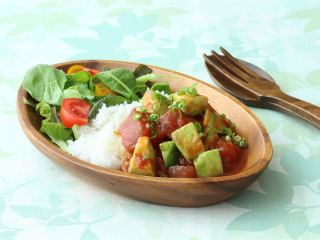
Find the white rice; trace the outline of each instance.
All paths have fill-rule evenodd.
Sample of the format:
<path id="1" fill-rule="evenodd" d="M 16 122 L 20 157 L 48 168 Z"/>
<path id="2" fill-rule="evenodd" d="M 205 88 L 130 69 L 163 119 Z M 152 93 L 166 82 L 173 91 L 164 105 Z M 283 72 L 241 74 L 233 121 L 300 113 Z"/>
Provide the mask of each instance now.
<path id="1" fill-rule="evenodd" d="M 121 162 L 127 151 L 123 146 L 121 136 L 117 134 L 119 126 L 128 116 L 132 110 L 134 108 L 141 105 L 140 101 L 129 104 L 125 103 L 116 106 L 106 107 L 104 103 L 103 106 L 99 111 L 95 118 L 86 125 L 79 128 L 78 131 L 80 136 L 78 140 L 68 142 L 69 153 L 74 156 L 80 159 L 99 166 L 120 170 Z"/>

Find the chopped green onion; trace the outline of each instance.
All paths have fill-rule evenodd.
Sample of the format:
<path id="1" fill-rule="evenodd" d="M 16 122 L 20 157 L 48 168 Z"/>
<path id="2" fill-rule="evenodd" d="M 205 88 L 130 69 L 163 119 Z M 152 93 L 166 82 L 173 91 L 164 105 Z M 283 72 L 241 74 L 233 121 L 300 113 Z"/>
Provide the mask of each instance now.
<path id="1" fill-rule="evenodd" d="M 167 108 L 171 109 L 171 110 L 177 118 L 181 119 L 182 117 L 182 116 L 181 112 L 179 108 L 175 106 L 170 106 Z M 178 110 L 179 114 L 179 118 L 177 115 L 175 111 L 174 112 L 175 109 Z"/>
<path id="2" fill-rule="evenodd" d="M 229 137 L 228 134 L 225 138 L 226 141 L 229 142 L 231 141 L 230 135 Z"/>
<path id="3" fill-rule="evenodd" d="M 223 131 L 223 133 L 227 134 L 230 138 L 232 135 L 233 134 L 231 129 L 230 128 L 226 128 L 226 126 Z"/>
<path id="4" fill-rule="evenodd" d="M 177 102 L 175 104 L 182 112 L 186 107 L 187 103 L 185 99 L 183 98 L 181 99 Z"/>
<path id="5" fill-rule="evenodd" d="M 234 137 L 233 140 L 236 144 L 240 144 L 238 143 L 242 140 L 240 136 L 238 135 Z"/>
<path id="6" fill-rule="evenodd" d="M 146 113 L 147 111 L 146 107 L 142 105 L 137 107 L 136 106 L 136 110 L 141 113 Z"/>
<path id="7" fill-rule="evenodd" d="M 153 130 L 155 129 L 153 125 L 153 124 L 150 125 L 150 129 L 152 133 L 152 134 L 150 138 L 151 139 L 156 138 L 157 137 L 157 133 Z"/>
<path id="8" fill-rule="evenodd" d="M 151 114 L 150 117 L 150 119 L 149 120 L 158 124 L 159 123 L 158 119 L 159 121 L 159 115 L 155 114 Z"/>
<path id="9" fill-rule="evenodd" d="M 164 115 L 164 111 L 163 110 L 160 114 L 160 116 Z"/>
<path id="10" fill-rule="evenodd" d="M 169 104 L 167 105 L 171 105 L 173 102 L 173 95 L 170 95 L 167 99 L 166 102 Z"/>
<path id="11" fill-rule="evenodd" d="M 220 116 L 223 120 L 224 118 L 225 120 L 226 116 L 225 114 L 221 114 Z"/>
<path id="12" fill-rule="evenodd" d="M 221 132 L 216 129 L 212 124 L 215 116 L 216 115 L 212 114 L 210 119 L 209 126 L 211 128 L 216 131 L 216 132 L 221 134 Z"/>
<path id="13" fill-rule="evenodd" d="M 194 124 L 196 128 L 199 133 L 201 132 L 201 127 L 200 123 L 196 122 Z"/>
<path id="14" fill-rule="evenodd" d="M 142 121 L 147 121 L 147 119 L 145 118 L 143 118 Z"/>
<path id="15" fill-rule="evenodd" d="M 239 147 L 242 148 L 246 148 L 247 147 L 247 143 L 245 139 L 243 137 L 239 144 Z"/>
<path id="16" fill-rule="evenodd" d="M 151 108 L 154 112 L 155 111 L 159 110 L 160 106 L 160 102 L 156 101 L 152 103 Z M 156 108 L 155 106 L 156 104 Z"/>
<path id="17" fill-rule="evenodd" d="M 143 115 L 139 113 L 135 113 L 133 116 L 133 119 L 136 120 L 140 120 L 142 116 Z"/>
<path id="18" fill-rule="evenodd" d="M 144 155 L 143 159 L 144 161 L 148 159 L 149 157 L 149 155 L 147 154 L 145 155 Z"/>
<path id="19" fill-rule="evenodd" d="M 161 174 L 160 177 L 167 178 L 167 175 L 165 174 Z"/>
<path id="20" fill-rule="evenodd" d="M 199 133 L 200 138 L 207 136 L 202 132 Z"/>
<path id="21" fill-rule="evenodd" d="M 178 95 L 187 94 L 192 97 L 195 96 L 199 95 L 198 94 L 196 88 L 196 87 L 198 83 L 193 84 L 192 86 L 188 87 L 184 87 L 180 90 L 182 91 L 177 92 Z"/>

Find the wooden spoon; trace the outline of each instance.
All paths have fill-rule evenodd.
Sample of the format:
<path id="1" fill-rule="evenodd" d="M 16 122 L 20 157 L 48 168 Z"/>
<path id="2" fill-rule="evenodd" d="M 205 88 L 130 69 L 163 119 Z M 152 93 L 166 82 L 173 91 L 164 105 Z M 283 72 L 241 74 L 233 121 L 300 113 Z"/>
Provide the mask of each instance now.
<path id="1" fill-rule="evenodd" d="M 310 119 L 304 116 L 299 113 L 285 107 L 277 103 L 273 102 L 264 101 L 256 98 L 247 93 L 240 88 L 239 88 L 231 82 L 226 79 L 224 75 L 216 71 L 205 61 L 205 64 L 207 71 L 214 82 L 218 85 L 224 90 L 235 97 L 246 105 L 254 107 L 271 109 L 286 113 L 294 116 L 307 122 L 313 126 L 319 129 L 320 128 L 319 124 L 315 123 Z M 276 84 L 273 78 L 263 70 L 256 66 L 252 64 L 242 60 L 238 59 L 240 62 L 255 72 L 260 75 L 265 79 L 271 82 Z M 226 60 L 226 57 L 222 55 L 221 58 Z M 212 56 L 208 56 L 209 58 Z"/>

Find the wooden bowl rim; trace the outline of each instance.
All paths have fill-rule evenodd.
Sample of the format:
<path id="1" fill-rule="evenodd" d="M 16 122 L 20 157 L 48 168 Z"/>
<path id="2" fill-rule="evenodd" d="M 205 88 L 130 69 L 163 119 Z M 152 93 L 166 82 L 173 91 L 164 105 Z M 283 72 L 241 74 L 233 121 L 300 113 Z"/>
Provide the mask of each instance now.
<path id="1" fill-rule="evenodd" d="M 270 138 L 264 126 L 257 116 L 246 106 L 234 97 L 210 84 L 190 76 L 171 70 L 147 64 L 150 68 L 164 71 L 187 78 L 200 83 L 214 90 L 232 100 L 249 114 L 257 125 L 263 136 L 263 142 L 265 147 L 263 157 L 255 164 L 250 168 L 242 172 L 233 175 L 202 178 L 168 178 L 152 177 L 126 173 L 119 170 L 110 169 L 92 164 L 75 157 L 70 154 L 63 151 L 56 145 L 48 141 L 40 132 L 35 129 L 29 120 L 28 117 L 24 118 L 21 116 L 27 116 L 27 106 L 23 101 L 23 97 L 27 98 L 27 92 L 23 87 L 22 83 L 18 92 L 16 105 L 18 118 L 21 126 L 27 136 L 32 143 L 36 140 L 44 147 L 46 147 L 48 151 L 53 152 L 58 156 L 71 163 L 88 169 L 98 173 L 107 174 L 111 177 L 118 177 L 130 179 L 144 179 L 152 182 L 171 183 L 192 184 L 233 181 L 234 180 L 249 177 L 256 174 L 265 169 L 271 160 L 272 156 L 272 146 Z M 71 64 L 75 65 L 84 62 L 88 63 L 93 62 L 109 63 L 133 65 L 138 66 L 139 63 L 109 60 L 78 60 L 74 61 L 71 61 L 54 64 L 52 66 L 57 68 L 67 64 Z"/>

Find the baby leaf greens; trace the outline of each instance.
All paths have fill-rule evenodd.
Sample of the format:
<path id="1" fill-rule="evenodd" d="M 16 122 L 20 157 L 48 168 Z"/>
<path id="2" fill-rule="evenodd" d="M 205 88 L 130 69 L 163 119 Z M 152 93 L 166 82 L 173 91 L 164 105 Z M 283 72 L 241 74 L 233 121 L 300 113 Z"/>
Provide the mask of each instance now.
<path id="1" fill-rule="evenodd" d="M 114 69 L 109 71 L 97 74 L 97 78 L 112 90 L 124 96 L 125 98 L 135 100 L 139 100 L 137 96 L 135 95 L 134 90 L 136 84 L 135 77 L 132 72 L 126 69 L 122 68 L 117 68 L 119 69 Z"/>
<path id="2" fill-rule="evenodd" d="M 42 124 L 41 131 L 46 134 L 51 138 L 52 142 L 56 143 L 61 149 L 67 152 L 68 152 L 68 146 L 66 141 L 73 138 L 71 138 L 72 131 L 73 130 L 64 128 L 62 123 L 57 123 L 47 122 L 43 121 Z"/>
<path id="3" fill-rule="evenodd" d="M 157 83 L 152 86 L 151 89 L 151 90 L 156 91 L 162 92 L 162 91 L 166 94 L 171 95 L 172 93 L 170 87 L 168 83 L 168 81 L 164 81 L 164 82 Z"/>
<path id="4" fill-rule="evenodd" d="M 120 96 L 117 96 L 107 95 L 96 103 L 91 109 L 89 113 L 89 119 L 91 119 L 95 117 L 98 114 L 99 110 L 102 106 L 104 104 L 107 106 L 105 107 L 113 106 L 124 103 L 126 101 L 127 103 L 131 103 L 132 101 Z"/>
<path id="5" fill-rule="evenodd" d="M 33 107 L 37 114 L 45 118 L 42 122 L 41 131 L 49 136 L 53 142 L 57 144 L 62 150 L 68 152 L 67 140 L 80 138 L 77 129 L 78 127 L 74 125 L 73 129 L 69 128 L 64 128 L 60 118 L 60 110 L 63 99 L 74 98 L 81 99 L 93 105 L 89 113 L 89 119 L 94 118 L 104 103 L 108 107 L 124 103 L 125 102 L 130 103 L 133 101 L 139 101 L 147 89 L 146 82 L 151 81 L 152 82 L 161 77 L 175 78 L 176 77 L 165 75 L 153 74 L 150 68 L 141 64 L 133 71 L 122 68 L 113 69 L 111 70 L 105 66 L 102 67 L 102 72 L 87 68 L 80 68 L 69 75 L 60 70 L 45 64 L 40 64 L 33 67 L 27 71 L 23 80 L 23 87 L 39 103 L 35 104 L 31 101 L 24 99 L 24 103 Z M 101 96 L 101 94 L 95 93 L 97 83 L 102 83 L 115 92 L 122 96 L 110 95 Z M 152 88 L 154 90 L 163 91 L 167 94 L 172 94 L 167 81 L 155 84 Z"/>
<path id="6" fill-rule="evenodd" d="M 64 97 L 63 91 L 66 80 L 66 74 L 62 71 L 52 67 L 48 65 L 40 64 L 28 70 L 24 77 L 23 84 L 24 89 L 28 91 L 33 98 L 40 102 L 44 101 L 52 105 L 61 105 L 62 101 Z"/>
<path id="7" fill-rule="evenodd" d="M 146 66 L 147 65 L 140 64 L 133 72 L 134 76 L 137 78 L 138 78 L 144 75 L 148 74 L 152 72 L 152 69 Z"/>

